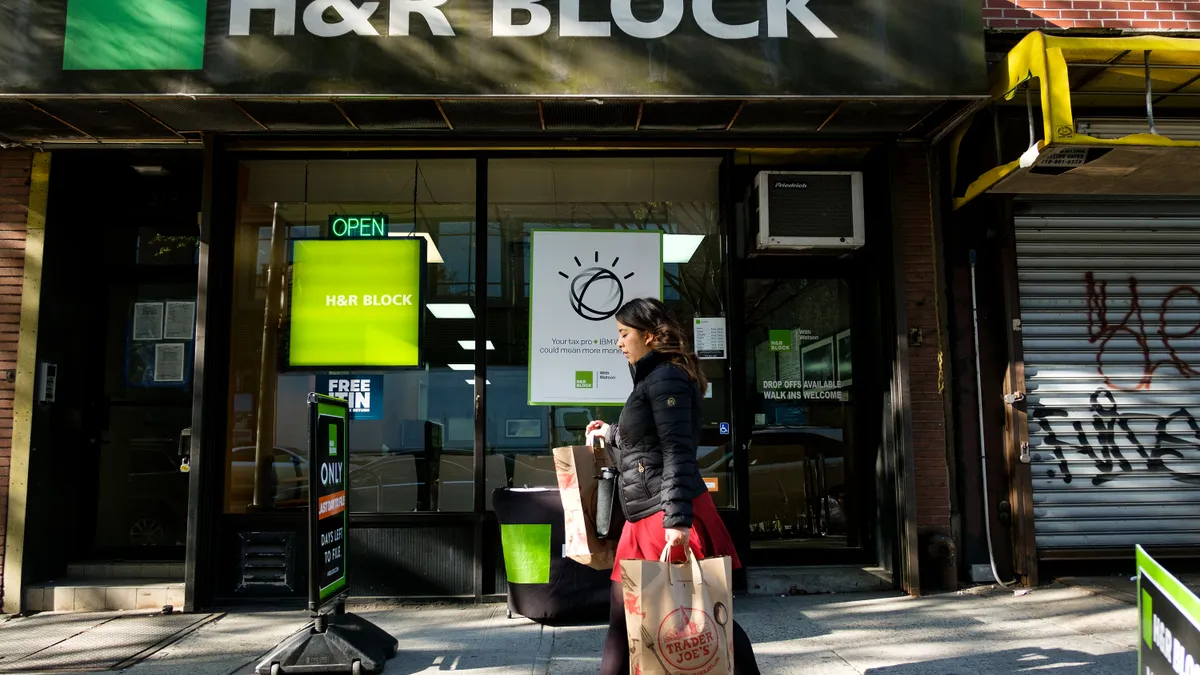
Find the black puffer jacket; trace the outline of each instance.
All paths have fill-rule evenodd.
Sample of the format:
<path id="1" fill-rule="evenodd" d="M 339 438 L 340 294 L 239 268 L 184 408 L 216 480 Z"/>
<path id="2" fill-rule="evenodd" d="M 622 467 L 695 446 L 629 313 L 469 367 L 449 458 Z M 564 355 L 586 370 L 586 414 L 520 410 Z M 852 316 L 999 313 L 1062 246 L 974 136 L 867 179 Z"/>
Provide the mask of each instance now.
<path id="1" fill-rule="evenodd" d="M 697 447 L 701 426 L 701 406 L 699 390 L 683 370 L 655 352 L 651 352 L 633 367 L 634 389 L 627 401 L 617 424 L 610 428 L 608 440 L 618 467 L 621 503 L 628 521 L 636 522 L 663 510 L 665 528 L 689 528 L 693 517 L 692 500 L 707 491 L 697 464 Z"/>

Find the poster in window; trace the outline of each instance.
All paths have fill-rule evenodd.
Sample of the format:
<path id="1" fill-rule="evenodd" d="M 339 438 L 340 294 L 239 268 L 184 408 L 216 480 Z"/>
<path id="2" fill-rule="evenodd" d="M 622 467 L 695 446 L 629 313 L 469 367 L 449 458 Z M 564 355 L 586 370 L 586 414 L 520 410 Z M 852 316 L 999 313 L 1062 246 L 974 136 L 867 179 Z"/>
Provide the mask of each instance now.
<path id="1" fill-rule="evenodd" d="M 192 340 L 194 336 L 196 302 L 186 301 L 167 301 L 165 305 L 165 319 L 163 331 L 163 339 L 174 340 Z"/>
<path id="2" fill-rule="evenodd" d="M 694 349 L 699 359 L 712 360 L 723 359 L 727 358 L 726 344 L 726 317 L 695 317 L 694 322 Z"/>
<path id="3" fill-rule="evenodd" d="M 837 352 L 838 374 L 839 386 L 843 387 L 850 386 L 853 378 L 852 343 L 850 330 L 846 330 L 838 334 L 837 339 Z"/>
<path id="4" fill-rule="evenodd" d="M 633 388 L 626 358 L 617 347 L 618 335 L 615 316 L 619 308 L 629 300 L 646 297 L 662 299 L 662 233 L 657 231 L 569 230 L 534 230 L 531 234 L 532 291 L 530 301 L 529 405 L 623 405 Z"/>
<path id="5" fill-rule="evenodd" d="M 183 382 L 185 374 L 185 356 L 186 352 L 185 345 L 181 343 L 162 343 L 155 345 L 154 382 Z"/>
<path id="6" fill-rule="evenodd" d="M 164 307 L 162 302 L 134 303 L 133 327 L 132 338 L 136 341 L 155 341 L 163 338 Z"/>

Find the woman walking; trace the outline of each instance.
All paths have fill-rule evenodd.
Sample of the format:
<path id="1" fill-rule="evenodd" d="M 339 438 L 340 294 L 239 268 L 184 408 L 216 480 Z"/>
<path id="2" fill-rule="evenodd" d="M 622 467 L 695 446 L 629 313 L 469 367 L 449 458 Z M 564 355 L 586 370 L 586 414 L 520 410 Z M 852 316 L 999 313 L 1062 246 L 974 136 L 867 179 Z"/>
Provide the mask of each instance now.
<path id="1" fill-rule="evenodd" d="M 622 675 L 630 672 L 621 575 L 621 560 L 658 560 L 665 546 L 670 546 L 672 562 L 685 562 L 687 546 L 697 558 L 730 556 L 734 570 L 741 566 L 732 542 L 698 469 L 697 452 L 702 417 L 701 402 L 706 380 L 684 333 L 661 301 L 642 297 L 628 302 L 617 312 L 618 346 L 630 364 L 635 385 L 615 427 L 596 420 L 587 427 L 588 436 L 603 435 L 612 451 L 619 472 L 618 491 L 627 522 L 620 537 L 612 579 L 610 622 L 601 665 L 601 675 Z M 759 673 L 749 638 L 735 621 L 733 628 L 734 672 L 738 675 L 755 675 Z"/>

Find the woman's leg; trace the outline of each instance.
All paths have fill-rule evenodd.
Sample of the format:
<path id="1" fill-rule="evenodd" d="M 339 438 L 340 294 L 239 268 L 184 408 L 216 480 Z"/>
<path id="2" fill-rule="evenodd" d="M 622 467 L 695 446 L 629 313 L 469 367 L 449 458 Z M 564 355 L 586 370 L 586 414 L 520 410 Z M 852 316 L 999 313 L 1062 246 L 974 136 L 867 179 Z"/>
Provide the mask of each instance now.
<path id="1" fill-rule="evenodd" d="M 623 597 L 623 591 L 621 582 L 612 582 L 610 602 L 610 623 L 605 642 L 600 671 L 601 675 L 627 675 L 629 671 L 629 652 L 625 619 Z"/>
<path id="2" fill-rule="evenodd" d="M 738 675 L 756 675 L 760 674 L 753 651 L 752 644 L 748 636 L 735 620 L 733 626 L 734 658 L 734 672 Z"/>

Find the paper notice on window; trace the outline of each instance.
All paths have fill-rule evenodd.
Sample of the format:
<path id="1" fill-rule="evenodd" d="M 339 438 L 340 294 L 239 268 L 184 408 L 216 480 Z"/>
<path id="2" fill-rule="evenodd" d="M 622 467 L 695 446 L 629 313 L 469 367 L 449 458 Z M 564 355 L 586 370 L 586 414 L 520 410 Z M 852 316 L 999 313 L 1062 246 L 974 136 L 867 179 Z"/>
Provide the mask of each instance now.
<path id="1" fill-rule="evenodd" d="M 163 334 L 165 339 L 184 340 L 192 340 L 194 336 L 196 302 L 165 302 L 165 323 Z"/>
<path id="2" fill-rule="evenodd" d="M 700 359 L 707 359 L 711 360 L 727 358 L 726 335 L 726 319 L 722 317 L 700 318 L 694 318 L 694 348 L 697 355 Z"/>
<path id="3" fill-rule="evenodd" d="M 164 343 L 155 346 L 154 382 L 183 382 L 185 369 L 185 345 L 181 343 Z"/>
<path id="4" fill-rule="evenodd" d="M 162 303 L 134 303 L 133 332 L 132 339 L 136 341 L 148 341 L 159 340 L 163 338 L 163 329 L 164 309 Z"/>

